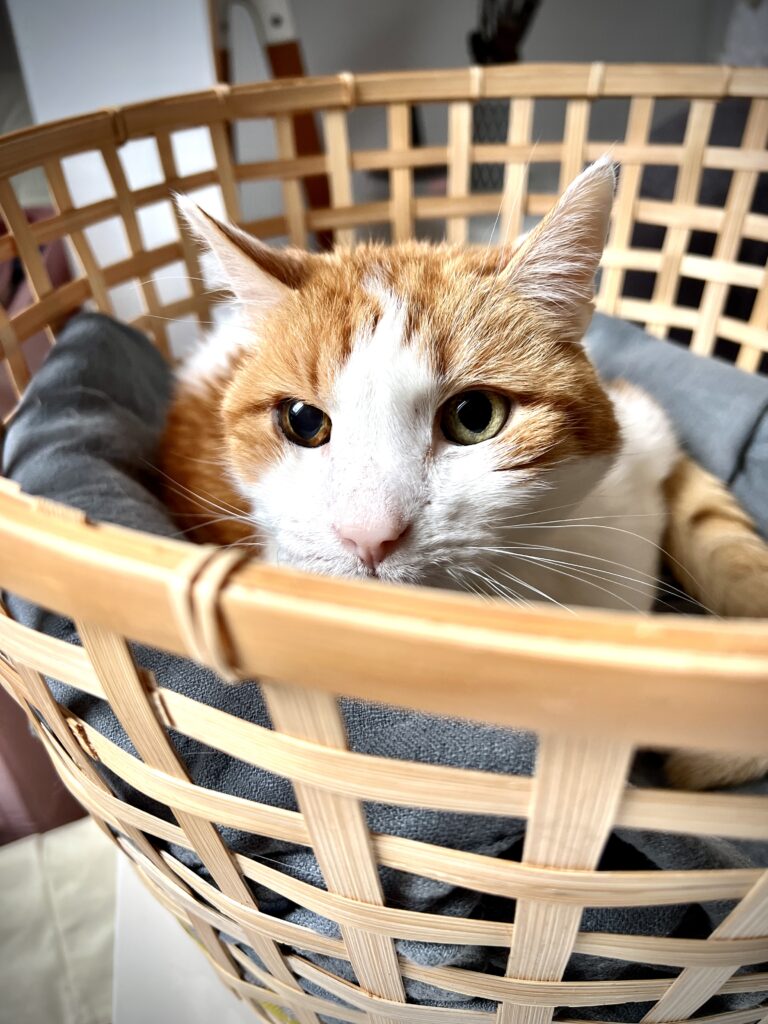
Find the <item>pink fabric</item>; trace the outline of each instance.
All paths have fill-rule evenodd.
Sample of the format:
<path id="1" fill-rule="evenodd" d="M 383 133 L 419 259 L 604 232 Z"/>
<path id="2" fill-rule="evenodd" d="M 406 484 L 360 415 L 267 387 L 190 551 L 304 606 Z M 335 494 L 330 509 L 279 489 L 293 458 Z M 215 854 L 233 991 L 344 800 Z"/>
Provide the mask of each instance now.
<path id="1" fill-rule="evenodd" d="M 33 833 L 44 832 L 84 816 L 84 811 L 70 795 L 57 775 L 41 742 L 32 734 L 25 715 L 5 690 L 0 686 L 0 845 Z"/>

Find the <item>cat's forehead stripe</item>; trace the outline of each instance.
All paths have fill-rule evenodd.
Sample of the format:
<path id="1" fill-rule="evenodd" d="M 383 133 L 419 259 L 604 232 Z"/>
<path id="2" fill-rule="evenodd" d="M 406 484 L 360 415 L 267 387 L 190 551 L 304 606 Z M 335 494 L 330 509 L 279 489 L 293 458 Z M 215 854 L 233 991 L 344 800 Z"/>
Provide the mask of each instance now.
<path id="1" fill-rule="evenodd" d="M 367 290 L 375 297 L 381 308 L 380 316 L 374 322 L 361 325 L 353 337 L 349 355 L 337 374 L 334 382 L 332 403 L 337 411 L 356 409 L 363 415 L 365 403 L 373 403 L 378 407 L 391 407 L 411 402 L 433 386 L 434 378 L 426 349 L 408 343 L 408 327 L 410 320 L 407 301 L 377 281 L 367 281 Z"/>

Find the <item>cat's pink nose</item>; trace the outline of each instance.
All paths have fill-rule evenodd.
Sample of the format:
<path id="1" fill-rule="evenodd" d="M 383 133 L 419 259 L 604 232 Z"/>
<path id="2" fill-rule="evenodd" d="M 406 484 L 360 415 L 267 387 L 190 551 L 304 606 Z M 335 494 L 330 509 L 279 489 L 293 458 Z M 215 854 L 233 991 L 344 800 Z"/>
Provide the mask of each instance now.
<path id="1" fill-rule="evenodd" d="M 355 553 L 369 570 L 375 570 L 382 561 L 394 548 L 409 526 L 398 519 L 385 519 L 362 526 L 355 524 L 337 524 L 335 528 L 345 548 Z"/>

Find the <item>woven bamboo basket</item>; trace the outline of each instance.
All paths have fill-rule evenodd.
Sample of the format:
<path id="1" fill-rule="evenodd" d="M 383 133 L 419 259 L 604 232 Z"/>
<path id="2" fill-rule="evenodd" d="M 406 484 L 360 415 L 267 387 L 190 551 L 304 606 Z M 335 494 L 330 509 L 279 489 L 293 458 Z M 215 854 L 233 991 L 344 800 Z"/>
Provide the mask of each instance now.
<path id="1" fill-rule="evenodd" d="M 768 798 L 757 796 L 632 788 L 626 782 L 631 756 L 639 746 L 768 753 L 768 632 L 764 623 L 584 611 L 578 618 L 545 607 L 521 609 L 438 592 L 312 578 L 231 558 L 232 554 L 84 521 L 80 513 L 25 496 L 0 480 L 0 586 L 75 620 L 82 648 L 32 632 L 0 613 L 0 679 L 29 715 L 67 787 L 134 862 L 146 884 L 198 939 L 221 978 L 265 1020 L 440 1024 L 543 1023 L 579 1008 L 648 1001 L 647 1022 L 687 1020 L 715 994 L 765 991 L 768 975 L 736 971 L 768 960 L 768 873 L 757 870 L 599 871 L 597 862 L 613 826 L 748 839 L 768 839 Z M 0 310 L 1 357 L 17 395 L 29 382 L 24 340 L 44 329 L 50 340 L 65 317 L 85 303 L 112 312 L 111 289 L 135 281 L 145 306 L 135 322 L 169 352 L 168 322 L 186 316 L 208 321 L 214 296 L 203 288 L 196 251 L 180 225 L 176 242 L 146 249 L 137 219 L 142 207 L 209 185 L 218 185 L 228 217 L 240 223 L 240 190 L 247 181 L 278 180 L 283 210 L 246 227 L 257 235 L 306 245 L 311 232 L 331 231 L 345 244 L 373 225 L 388 225 L 393 239 L 409 238 L 423 220 L 442 220 L 449 240 L 465 241 L 472 217 L 500 215 L 501 238 L 515 238 L 526 215 L 544 213 L 556 196 L 528 191 L 531 161 L 558 165 L 561 187 L 607 146 L 589 137 L 593 107 L 607 99 L 627 103 L 626 132 L 612 151 L 623 167 L 599 291 L 598 308 L 640 322 L 658 336 L 684 328 L 695 351 L 710 355 L 724 338 L 740 367 L 755 372 L 768 348 L 768 270 L 739 260 L 742 239 L 768 241 L 768 218 L 749 209 L 759 173 L 768 172 L 768 71 L 720 67 L 573 64 L 332 77 L 211 89 L 37 127 L 0 140 L 0 207 L 9 232 L 0 238 L 0 261 L 19 256 L 35 299 L 12 319 Z M 339 694 L 532 730 L 539 736 L 536 777 L 510 777 L 361 755 L 347 750 Z M 527 819 L 522 861 L 498 860 L 368 831 L 364 801 Z M 128 639 L 188 656 L 223 672 L 263 680 L 274 732 L 182 696 L 136 670 Z M 192 784 L 169 736 L 170 728 L 291 780 L 300 810 L 281 810 Z M 706 940 L 581 932 L 583 907 L 640 907 L 719 899 L 738 903 Z M 384 904 L 378 866 L 394 868 L 517 901 L 514 923 L 423 914 Z M 227 849 L 217 824 L 271 836 L 314 849 L 327 888 L 316 888 Z M 411 964 L 395 952 L 400 938 L 495 947 L 509 954 L 504 976 Z M 110 702 L 141 759 L 120 749 L 51 698 L 46 675 Z M 572 952 L 676 967 L 675 978 L 576 983 L 561 980 Z M 339 938 L 325 937 L 260 912 L 248 883 L 257 882 L 339 924 Z M 112 182 L 110 197 L 76 207 L 61 166 L 66 157 L 99 152 Z M 278 159 L 238 164 L 231 145 L 233 124 L 254 117 L 274 121 Z M 418 1006 L 406 1001 L 404 978 L 496 1002 L 494 1013 Z M 56 210 L 49 219 L 28 225 L 14 190 L 14 175 L 42 167 Z M 484 98 L 511 99 L 507 143 L 473 144 L 472 104 Z M 181 176 L 174 158 L 173 134 L 202 126 L 209 131 L 216 166 Z M 154 139 L 164 180 L 131 189 L 121 159 L 122 147 L 136 139 Z M 447 106 L 447 145 L 412 147 L 409 112 L 416 103 Z M 386 123 L 387 147 L 356 151 L 349 146 L 348 115 L 355 106 L 376 107 Z M 717 104 L 740 96 L 750 109 L 739 146 L 713 145 L 709 133 Z M 124 224 L 130 254 L 101 267 L 88 240 L 87 227 L 115 216 Z M 673 145 L 651 141 L 654 109 L 672 98 L 688 102 L 685 137 Z M 99 764 L 172 810 L 174 824 L 122 802 L 110 791 Z M 79 270 L 72 281 L 54 288 L 40 254 L 41 244 L 67 238 Z M 296 156 L 291 116 L 309 110 L 323 121 L 325 153 Z M 163 305 L 151 274 L 180 260 L 189 278 L 189 296 Z M 562 100 L 565 126 L 557 141 L 532 141 L 537 104 Z M 640 179 L 648 165 L 676 168 L 674 195 L 668 200 L 643 198 Z M 471 194 L 470 167 L 479 161 L 506 165 L 502 194 Z M 388 198 L 356 203 L 352 173 L 367 169 L 388 174 Z M 697 199 L 706 168 L 732 172 L 724 206 L 706 206 Z M 338 980 L 294 951 L 300 948 L 348 960 L 359 983 Z M 305 208 L 301 180 L 327 174 L 332 202 L 326 210 Z M 447 168 L 445 195 L 417 195 L 415 171 L 435 164 Z M 726 315 L 726 297 L 735 285 L 756 294 L 748 320 Z M 163 848 L 171 842 L 198 852 L 211 880 L 196 875 Z M 635 269 L 655 276 L 650 300 L 627 297 L 625 279 Z M 660 249 L 632 247 L 637 222 L 666 229 Z M 704 287 L 698 309 L 677 304 L 678 284 L 688 277 Z M 705 1018 L 746 1024 L 768 1015 L 766 1006 Z M 688 252 L 694 230 L 715 235 L 711 259 Z M 255 949 L 264 967 L 255 967 L 235 943 Z M 304 980 L 320 986 L 330 999 L 305 992 Z"/>

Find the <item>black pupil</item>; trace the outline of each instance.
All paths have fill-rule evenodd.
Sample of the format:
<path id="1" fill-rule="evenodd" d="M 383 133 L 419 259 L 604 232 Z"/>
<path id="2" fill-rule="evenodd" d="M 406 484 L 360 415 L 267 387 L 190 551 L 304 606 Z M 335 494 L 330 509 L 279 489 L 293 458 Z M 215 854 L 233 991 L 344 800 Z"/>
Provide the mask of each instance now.
<path id="1" fill-rule="evenodd" d="M 323 425 L 324 415 L 321 410 L 301 401 L 295 401 L 289 408 L 288 416 L 290 425 L 294 432 L 304 440 L 310 440 L 315 437 Z"/>
<path id="2" fill-rule="evenodd" d="M 492 418 L 493 410 L 491 401 L 487 395 L 482 392 L 476 391 L 467 393 L 457 404 L 455 412 L 457 418 L 464 428 L 473 433 L 480 433 L 487 428 Z"/>

